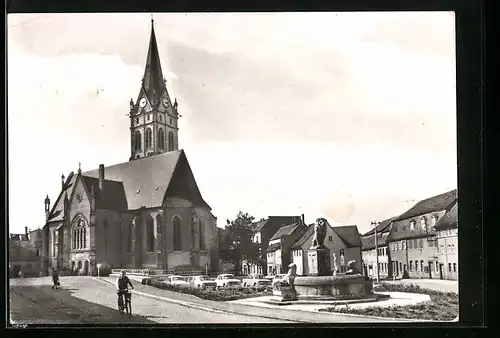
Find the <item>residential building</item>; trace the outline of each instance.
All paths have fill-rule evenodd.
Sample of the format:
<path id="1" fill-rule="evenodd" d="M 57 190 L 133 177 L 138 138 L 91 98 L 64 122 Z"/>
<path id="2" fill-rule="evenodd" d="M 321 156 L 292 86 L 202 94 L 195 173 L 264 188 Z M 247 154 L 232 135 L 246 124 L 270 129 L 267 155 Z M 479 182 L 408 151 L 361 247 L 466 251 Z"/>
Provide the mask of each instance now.
<path id="1" fill-rule="evenodd" d="M 388 247 L 387 241 L 391 228 L 393 218 L 390 218 L 381 222 L 376 226 L 377 242 L 377 249 L 375 246 L 375 229 L 373 229 L 363 235 L 361 239 L 362 243 L 362 247 L 363 273 L 369 277 L 376 279 L 378 270 L 378 278 L 388 278 L 392 277 L 392 266 L 390 258 L 390 251 Z M 377 263 L 377 253 L 378 255 L 378 266 Z"/>
<path id="2" fill-rule="evenodd" d="M 436 238 L 436 233 L 435 226 L 440 218 L 444 216 L 452 207 L 457 202 L 457 190 L 453 190 L 448 192 L 428 198 L 419 202 L 407 211 L 393 220 L 393 224 L 387 240 L 389 244 L 389 248 L 394 276 L 403 277 L 406 271 L 409 278 L 439 278 L 439 272 L 436 267 L 439 265 Z"/>
<path id="3" fill-rule="evenodd" d="M 355 260 L 358 271 L 362 272 L 362 260 L 361 249 L 362 245 L 360 235 L 358 231 L 357 226 L 353 225 L 347 226 L 339 226 L 333 227 L 327 222 L 325 239 L 323 244 L 330 250 L 330 258 L 331 272 L 335 269 L 333 256 L 335 253 L 337 267 L 337 271 L 342 273 L 346 271 L 347 263 L 351 260 Z M 297 275 L 308 275 L 309 271 L 307 253 L 310 249 L 312 245 L 314 230 L 314 225 L 309 225 L 303 236 L 292 245 L 292 259 L 297 267 Z"/>
<path id="4" fill-rule="evenodd" d="M 438 266 L 439 279 L 458 280 L 458 203 L 455 203 L 451 210 L 444 215 L 435 225 L 438 249 L 438 258 L 439 268 Z"/>
<path id="5" fill-rule="evenodd" d="M 291 246 L 303 235 L 306 230 L 306 226 L 300 218 L 299 221 L 282 227 L 270 238 L 267 250 L 267 268 L 268 274 L 278 274 L 287 273 L 288 269 L 288 266 L 293 260 L 291 256 Z"/>
<path id="6" fill-rule="evenodd" d="M 10 277 L 17 277 L 20 271 L 22 271 L 24 276 L 30 277 L 39 276 L 41 266 L 42 229 L 38 229 L 30 231 L 26 226 L 24 234 L 9 234 L 9 273 Z"/>
<path id="7" fill-rule="evenodd" d="M 218 270 L 218 251 L 216 227 L 216 218 L 211 212 L 211 208 L 202 197 L 184 151 L 178 149 L 178 103 L 171 100 L 163 76 L 154 29 L 152 21 L 151 34 L 145 70 L 137 101 L 131 100 L 128 115 L 130 119 L 130 129 L 126 131 L 131 137 L 126 146 L 131 149 L 130 161 L 106 167 L 102 163 L 98 169 L 82 172 L 80 166 L 76 175 L 71 172 L 66 180 L 63 174 L 61 189 L 52 208 L 48 195 L 45 200 L 46 223 L 43 230 L 42 269 L 48 275 L 55 268 L 76 271 L 86 274 L 95 274 L 97 264 L 101 264 L 101 269 L 122 268 L 143 268 L 167 270 L 188 268 Z"/>
<path id="8" fill-rule="evenodd" d="M 266 254 L 270 239 L 280 228 L 288 224 L 297 223 L 301 221 L 304 222 L 304 215 L 299 216 L 270 216 L 266 219 L 262 219 L 259 221 L 252 224 L 253 229 L 252 241 L 257 244 L 260 244 L 263 256 L 262 263 L 260 264 L 243 260 L 241 264 L 242 274 L 246 275 L 249 274 L 267 274 L 272 273 L 267 269 L 266 260 L 267 262 Z"/>

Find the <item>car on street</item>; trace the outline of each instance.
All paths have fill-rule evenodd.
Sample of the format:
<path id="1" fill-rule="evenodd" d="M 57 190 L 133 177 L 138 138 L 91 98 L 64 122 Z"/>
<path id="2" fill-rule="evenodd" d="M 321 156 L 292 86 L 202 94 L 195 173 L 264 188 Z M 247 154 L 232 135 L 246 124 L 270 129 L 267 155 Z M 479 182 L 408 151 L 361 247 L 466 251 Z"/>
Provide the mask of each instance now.
<path id="1" fill-rule="evenodd" d="M 268 279 L 265 279 L 263 275 L 259 274 L 251 274 L 244 278 L 243 277 L 242 284 L 245 287 L 263 287 L 270 286 L 272 281 Z"/>
<path id="2" fill-rule="evenodd" d="M 198 276 L 194 276 L 189 279 L 189 285 L 194 288 L 204 288 L 202 289 L 211 288 L 216 288 L 217 285 L 215 281 L 208 276 L 204 275 L 200 275 Z"/>
<path id="3" fill-rule="evenodd" d="M 241 281 L 240 280 L 235 278 L 236 277 L 232 274 L 222 274 L 218 275 L 215 281 L 216 281 L 216 286 L 217 288 L 230 287 L 237 287 L 241 285 Z"/>
<path id="4" fill-rule="evenodd" d="M 166 279 L 166 283 L 170 284 L 171 285 L 185 286 L 189 286 L 189 284 L 187 281 L 186 277 L 181 276 L 177 275 L 172 275 L 174 276 L 168 276 Z"/>
<path id="5" fill-rule="evenodd" d="M 283 278 L 287 275 L 283 274 L 279 274 L 275 275 L 272 281 L 272 285 L 276 284 L 278 282 L 283 280 Z"/>

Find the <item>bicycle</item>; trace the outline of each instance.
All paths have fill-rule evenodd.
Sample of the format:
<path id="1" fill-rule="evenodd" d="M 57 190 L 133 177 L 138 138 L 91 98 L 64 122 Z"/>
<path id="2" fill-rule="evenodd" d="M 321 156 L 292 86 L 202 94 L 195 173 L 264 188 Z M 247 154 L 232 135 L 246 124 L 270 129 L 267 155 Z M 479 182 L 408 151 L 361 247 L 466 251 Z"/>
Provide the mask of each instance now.
<path id="1" fill-rule="evenodd" d="M 131 290 L 128 289 L 124 289 L 117 291 L 118 297 L 118 309 L 121 315 L 125 312 L 130 316 L 132 315 L 131 300 Z M 123 297 L 124 299 L 125 297 L 125 305 L 124 302 Z"/>

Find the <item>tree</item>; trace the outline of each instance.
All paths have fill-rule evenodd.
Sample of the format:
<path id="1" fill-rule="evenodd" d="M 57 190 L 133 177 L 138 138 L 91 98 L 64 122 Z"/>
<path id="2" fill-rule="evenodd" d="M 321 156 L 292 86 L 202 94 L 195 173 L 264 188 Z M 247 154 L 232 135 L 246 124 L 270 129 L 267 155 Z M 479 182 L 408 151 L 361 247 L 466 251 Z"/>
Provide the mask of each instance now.
<path id="1" fill-rule="evenodd" d="M 259 245 L 252 242 L 253 230 L 252 224 L 254 219 L 254 217 L 240 211 L 234 220 L 227 220 L 226 228 L 219 232 L 219 252 L 220 258 L 224 261 L 232 263 L 235 267 L 235 271 L 240 271 L 241 260 L 247 260 L 253 262 L 257 261 L 260 254 Z"/>

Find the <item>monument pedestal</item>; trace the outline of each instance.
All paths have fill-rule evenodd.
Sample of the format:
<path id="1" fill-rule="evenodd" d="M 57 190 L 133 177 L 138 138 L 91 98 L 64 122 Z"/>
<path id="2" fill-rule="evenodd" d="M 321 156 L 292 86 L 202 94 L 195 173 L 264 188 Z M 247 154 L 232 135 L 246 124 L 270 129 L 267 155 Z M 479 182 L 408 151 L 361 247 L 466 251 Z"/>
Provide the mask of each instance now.
<path id="1" fill-rule="evenodd" d="M 331 275 L 330 258 L 330 250 L 327 248 L 320 248 L 316 249 L 312 249 L 308 251 L 308 265 L 309 271 L 308 275 L 313 276 L 327 276 Z"/>

